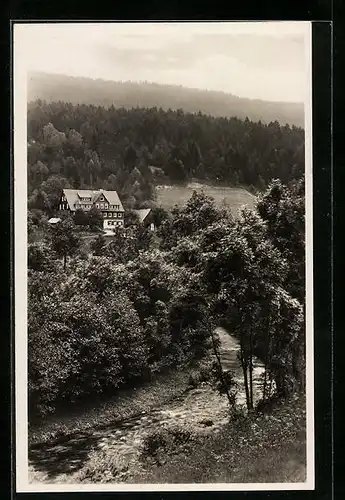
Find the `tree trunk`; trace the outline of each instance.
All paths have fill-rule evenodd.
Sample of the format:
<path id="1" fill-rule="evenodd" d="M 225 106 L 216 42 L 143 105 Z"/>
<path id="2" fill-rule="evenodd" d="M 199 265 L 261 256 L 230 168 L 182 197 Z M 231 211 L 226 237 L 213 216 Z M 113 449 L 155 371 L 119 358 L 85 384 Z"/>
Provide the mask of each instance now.
<path id="1" fill-rule="evenodd" d="M 269 361 L 270 347 L 270 339 L 271 341 L 270 330 L 271 325 L 270 318 L 270 311 L 268 311 L 267 328 L 267 329 L 266 350 L 264 360 L 264 374 L 263 395 L 263 400 L 265 400 L 267 395 L 268 382 L 267 379 L 267 373 Z"/>
<path id="2" fill-rule="evenodd" d="M 252 331 L 250 331 L 250 344 L 249 363 L 249 382 L 250 402 L 250 408 L 252 411 L 253 407 L 253 359 L 253 355 L 252 336 Z"/>
<path id="3" fill-rule="evenodd" d="M 265 361 L 264 368 L 264 376 L 263 389 L 262 398 L 264 402 L 266 398 L 267 384 L 267 365 Z"/>
<path id="4" fill-rule="evenodd" d="M 220 356 L 218 351 L 217 348 L 213 332 L 211 327 L 211 335 L 214 353 L 216 357 L 219 366 L 221 382 L 226 393 L 228 400 L 230 408 L 232 407 L 232 403 L 229 391 L 224 378 L 224 374 L 223 370 Z"/>
<path id="5" fill-rule="evenodd" d="M 243 345 L 242 346 L 242 341 L 241 339 L 240 348 L 240 356 L 242 369 L 243 373 L 245 390 L 246 399 L 246 403 L 248 412 L 250 411 L 250 399 L 248 383 L 248 372 L 247 374 L 248 365 L 247 361 L 244 356 Z"/>
<path id="6" fill-rule="evenodd" d="M 63 266 L 64 271 L 66 271 L 67 259 L 67 254 L 64 254 L 63 260 L 64 262 L 64 268 Z"/>

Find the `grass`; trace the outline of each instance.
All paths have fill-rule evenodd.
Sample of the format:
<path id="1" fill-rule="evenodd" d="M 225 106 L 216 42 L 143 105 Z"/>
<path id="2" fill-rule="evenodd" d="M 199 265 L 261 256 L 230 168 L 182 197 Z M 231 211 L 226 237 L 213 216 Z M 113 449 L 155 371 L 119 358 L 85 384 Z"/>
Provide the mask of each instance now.
<path id="1" fill-rule="evenodd" d="M 61 417 L 54 420 L 48 419 L 37 428 L 29 431 L 30 445 L 31 464 L 30 481 L 69 483 L 73 482 L 100 483 L 114 482 L 141 483 L 248 483 L 305 482 L 306 460 L 305 412 L 305 396 L 295 396 L 286 401 L 277 401 L 264 413 L 257 413 L 247 416 L 240 410 L 229 415 L 229 421 L 214 425 L 213 419 L 206 421 L 203 427 L 197 426 L 186 420 L 176 420 L 139 431 L 143 440 L 138 450 L 127 454 L 132 442 L 122 443 L 122 438 L 112 437 L 113 430 L 117 432 L 121 421 L 127 422 L 131 419 L 149 418 L 150 412 L 181 396 L 191 389 L 190 371 L 162 376 L 154 382 L 132 391 L 124 391 L 116 398 L 94 408 L 87 408 L 74 415 L 69 414 L 65 422 Z"/>
<path id="2" fill-rule="evenodd" d="M 304 482 L 306 466 L 305 405 L 305 397 L 296 397 L 273 408 L 269 414 L 255 414 L 250 417 L 244 417 L 230 422 L 218 433 L 210 433 L 193 440 L 188 444 L 167 453 L 164 460 L 159 464 L 144 466 L 127 481 L 133 483 L 250 483 L 277 482 Z"/>
<path id="3" fill-rule="evenodd" d="M 137 415 L 145 413 L 158 406 L 183 394 L 190 386 L 190 370 L 178 372 L 171 372 L 166 375 L 158 376 L 156 380 L 147 383 L 135 389 L 123 390 L 115 397 L 100 403 L 93 401 L 88 405 L 73 409 L 69 408 L 68 413 L 43 417 L 38 423 L 29 427 L 29 445 L 40 443 L 47 443 L 59 439 L 66 439 L 80 432 L 91 432 L 97 428 L 106 426 L 125 419 L 133 418 Z"/>
<path id="4" fill-rule="evenodd" d="M 214 430 L 210 428 L 205 432 L 199 433 L 192 428 L 181 426 L 157 428 L 145 437 L 140 455 L 130 459 L 110 449 L 94 449 L 87 461 L 74 477 L 75 482 L 99 483 L 122 482 L 133 484 L 210 483 L 282 483 L 305 482 L 306 475 L 305 397 L 296 396 L 287 401 L 276 403 L 268 414 L 257 413 L 250 416 L 240 413 L 233 415 L 221 429 Z"/>
<path id="5" fill-rule="evenodd" d="M 235 217 L 239 209 L 244 205 L 248 205 L 249 207 L 253 207 L 255 200 L 255 196 L 243 188 L 213 186 L 199 183 L 191 183 L 186 186 L 171 185 L 157 186 L 157 204 L 166 209 L 172 208 L 175 204 L 180 205 L 184 205 L 192 195 L 194 190 L 198 192 L 203 190 L 205 194 L 214 198 L 217 205 L 227 207 L 231 210 Z"/>

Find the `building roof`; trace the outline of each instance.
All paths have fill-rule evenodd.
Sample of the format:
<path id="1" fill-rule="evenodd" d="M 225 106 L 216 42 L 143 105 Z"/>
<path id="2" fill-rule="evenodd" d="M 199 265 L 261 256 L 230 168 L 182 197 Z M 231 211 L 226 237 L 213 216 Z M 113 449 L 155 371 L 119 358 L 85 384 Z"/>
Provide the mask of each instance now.
<path id="1" fill-rule="evenodd" d="M 151 210 L 149 207 L 148 209 L 144 209 L 134 210 L 134 212 L 138 215 L 140 222 L 143 222 L 147 217 L 151 211 Z"/>
<path id="2" fill-rule="evenodd" d="M 121 211 L 124 211 L 121 201 L 116 191 L 111 191 L 101 190 L 108 201 L 110 205 L 119 205 Z"/>
<path id="3" fill-rule="evenodd" d="M 119 205 L 119 211 L 124 211 L 121 201 L 116 191 L 108 191 L 100 189 L 101 190 L 91 190 L 69 189 L 64 189 L 64 195 L 66 196 L 68 204 L 71 210 L 74 210 L 76 202 L 80 200 L 80 198 L 91 198 L 91 201 L 93 204 L 102 193 L 110 205 Z"/>
<path id="4" fill-rule="evenodd" d="M 48 221 L 48 223 L 54 224 L 59 222 L 62 220 L 59 218 L 50 218 Z"/>

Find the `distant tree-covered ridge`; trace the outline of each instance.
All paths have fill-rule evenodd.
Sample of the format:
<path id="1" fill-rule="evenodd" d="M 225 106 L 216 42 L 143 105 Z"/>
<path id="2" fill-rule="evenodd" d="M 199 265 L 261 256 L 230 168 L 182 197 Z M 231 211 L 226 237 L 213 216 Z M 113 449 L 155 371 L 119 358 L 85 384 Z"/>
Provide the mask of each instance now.
<path id="1" fill-rule="evenodd" d="M 273 178 L 278 178 L 287 185 L 302 177 L 304 172 L 304 130 L 295 126 L 281 125 L 276 121 L 268 124 L 235 118 L 216 118 L 199 113 L 195 114 L 185 112 L 180 109 L 175 111 L 154 107 L 129 109 L 81 104 L 77 105 L 62 101 L 49 103 L 39 100 L 28 104 L 28 173 L 29 207 L 49 212 L 55 207 L 63 187 L 117 190 L 126 208 L 140 208 L 154 199 L 156 183 L 186 183 L 192 179 L 232 186 L 248 186 L 262 192 Z"/>
<path id="2" fill-rule="evenodd" d="M 127 82 L 118 82 L 87 78 L 35 72 L 28 77 L 28 100 L 42 99 L 50 102 L 59 100 L 72 102 L 74 104 L 88 104 L 129 108 L 136 107 L 161 107 L 166 110 L 170 108 L 176 110 L 180 108 L 187 112 L 200 112 L 217 117 L 231 117 L 236 116 L 240 119 L 248 118 L 254 121 L 262 121 L 266 123 L 277 120 L 282 125 L 288 124 L 304 127 L 304 110 L 303 103 L 270 102 L 256 99 L 241 98 L 225 92 L 188 88 L 176 85 L 165 85 L 154 83 L 125 81 Z"/>

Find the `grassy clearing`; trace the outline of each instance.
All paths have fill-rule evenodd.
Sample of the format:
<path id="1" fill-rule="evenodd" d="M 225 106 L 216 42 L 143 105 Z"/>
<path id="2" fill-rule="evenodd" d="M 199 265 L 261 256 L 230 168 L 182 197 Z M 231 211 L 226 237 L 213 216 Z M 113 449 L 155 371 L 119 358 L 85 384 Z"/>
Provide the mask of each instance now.
<path id="1" fill-rule="evenodd" d="M 186 186 L 171 185 L 157 186 L 157 204 L 167 209 L 172 208 L 175 204 L 180 205 L 184 205 L 192 195 L 194 190 L 198 192 L 203 191 L 205 194 L 214 198 L 217 205 L 220 206 L 228 207 L 235 217 L 242 205 L 248 205 L 249 207 L 253 207 L 255 201 L 255 197 L 245 189 L 241 188 L 215 186 L 199 183 L 191 183 Z"/>

